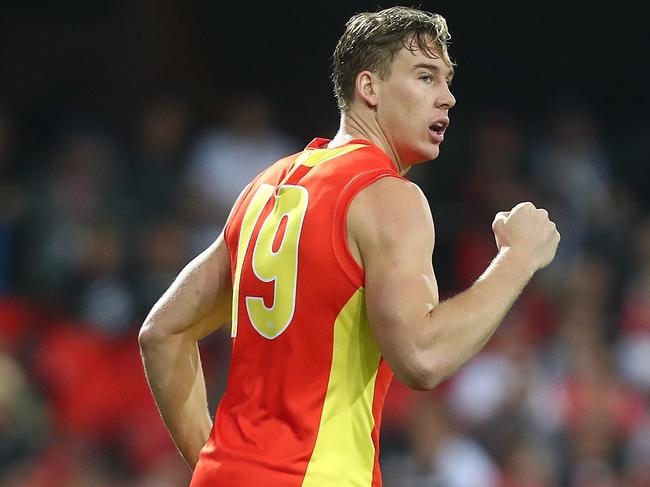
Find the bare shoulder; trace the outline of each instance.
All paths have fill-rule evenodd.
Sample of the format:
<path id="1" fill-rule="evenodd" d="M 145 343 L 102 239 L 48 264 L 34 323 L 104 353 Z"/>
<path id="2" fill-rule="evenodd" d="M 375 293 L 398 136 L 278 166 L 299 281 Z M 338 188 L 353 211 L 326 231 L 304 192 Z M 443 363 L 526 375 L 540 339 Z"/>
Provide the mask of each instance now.
<path id="1" fill-rule="evenodd" d="M 351 203 L 347 220 L 349 237 L 361 247 L 373 246 L 384 247 L 399 244 L 400 247 L 409 247 L 409 242 L 413 245 L 433 247 L 433 220 L 427 199 L 420 188 L 414 183 L 394 177 L 384 177 L 371 184 L 358 193 Z"/>

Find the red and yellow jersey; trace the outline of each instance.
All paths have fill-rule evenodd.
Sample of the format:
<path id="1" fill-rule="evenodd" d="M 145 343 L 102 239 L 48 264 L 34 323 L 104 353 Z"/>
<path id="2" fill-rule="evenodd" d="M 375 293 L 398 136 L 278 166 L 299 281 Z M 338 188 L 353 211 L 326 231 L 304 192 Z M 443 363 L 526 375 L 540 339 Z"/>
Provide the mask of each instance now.
<path id="1" fill-rule="evenodd" d="M 242 193 L 227 222 L 224 236 L 230 253 L 233 284 L 232 329 L 232 357 L 226 391 L 217 410 L 214 426 L 196 467 L 191 486 L 340 487 L 349 486 L 376 487 L 381 485 L 378 457 L 380 419 L 384 398 L 393 374 L 384 361 L 369 329 L 364 296 L 364 273 L 348 249 L 346 235 L 346 214 L 353 197 L 363 188 L 382 177 L 400 177 L 389 158 L 379 148 L 361 139 L 336 148 L 326 149 L 327 140 L 315 139 L 303 152 L 280 160 L 257 177 Z"/>

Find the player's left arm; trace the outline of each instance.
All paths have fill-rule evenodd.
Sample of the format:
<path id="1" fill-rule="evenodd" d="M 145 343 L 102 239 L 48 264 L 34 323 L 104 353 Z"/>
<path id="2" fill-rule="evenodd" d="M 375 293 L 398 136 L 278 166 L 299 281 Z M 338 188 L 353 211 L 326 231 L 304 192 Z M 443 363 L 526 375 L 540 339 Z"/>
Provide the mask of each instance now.
<path id="1" fill-rule="evenodd" d="M 229 254 L 222 233 L 212 245 L 188 264 L 150 311 L 139 333 L 139 342 L 147 379 L 162 417 L 177 447 L 192 469 L 197 463 L 200 451 L 208 439 L 212 423 L 208 410 L 205 384 L 197 342 L 214 331 L 230 319 L 232 290 Z"/>

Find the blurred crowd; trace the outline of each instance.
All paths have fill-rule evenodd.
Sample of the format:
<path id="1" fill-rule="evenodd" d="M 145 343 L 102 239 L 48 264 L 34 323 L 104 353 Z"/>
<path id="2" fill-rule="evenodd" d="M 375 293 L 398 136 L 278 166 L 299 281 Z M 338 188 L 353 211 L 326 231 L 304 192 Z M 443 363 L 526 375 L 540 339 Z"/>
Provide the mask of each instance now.
<path id="1" fill-rule="evenodd" d="M 176 452 L 156 410 L 143 375 L 137 344 L 137 331 L 150 308 L 183 266 L 216 238 L 239 191 L 256 174 L 279 157 L 299 150 L 309 142 L 276 128 L 273 106 L 261 95 L 251 94 L 235 98 L 214 127 L 197 127 L 189 104 L 174 96 L 154 98 L 136 109 L 133 133 L 117 135 L 99 123 L 82 120 L 64 121 L 49 145 L 39 152 L 26 150 L 32 141 L 21 139 L 16 114 L 0 106 L 0 487 L 129 486 L 186 486 L 190 473 Z M 484 110 L 456 132 L 452 126 L 440 161 L 416 168 L 411 175 L 431 200 L 437 235 L 434 262 L 443 299 L 469 286 L 490 262 L 496 249 L 490 226 L 495 213 L 527 199 L 548 209 L 563 236 L 555 263 L 535 277 L 486 348 L 456 375 L 431 392 L 413 392 L 394 381 L 384 411 L 381 464 L 386 487 L 650 487 L 650 213 L 637 186 L 617 176 L 616 167 L 623 147 L 604 146 L 596 118 L 580 106 L 558 107 L 542 130 L 529 127 L 506 110 Z M 229 334 L 220 332 L 201 343 L 212 412 L 223 390 L 229 361 Z"/>

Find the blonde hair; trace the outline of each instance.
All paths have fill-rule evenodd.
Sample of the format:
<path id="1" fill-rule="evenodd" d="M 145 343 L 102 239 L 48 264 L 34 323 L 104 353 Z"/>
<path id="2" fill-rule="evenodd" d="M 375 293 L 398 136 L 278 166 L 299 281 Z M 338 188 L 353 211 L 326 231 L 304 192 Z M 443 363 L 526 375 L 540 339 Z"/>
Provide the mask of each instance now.
<path id="1" fill-rule="evenodd" d="M 451 37 L 448 30 L 446 20 L 441 15 L 406 7 L 394 7 L 376 12 L 365 12 L 354 15 L 346 24 L 345 30 L 338 42 L 333 55 L 332 68 L 332 78 L 336 100 L 340 110 L 348 111 L 354 97 L 356 75 L 363 70 L 375 72 L 383 78 L 390 74 L 390 70 L 394 56 L 403 47 L 412 51 L 417 49 L 434 58 L 441 56 L 450 66 L 454 65 L 448 54 L 448 46 Z"/>

